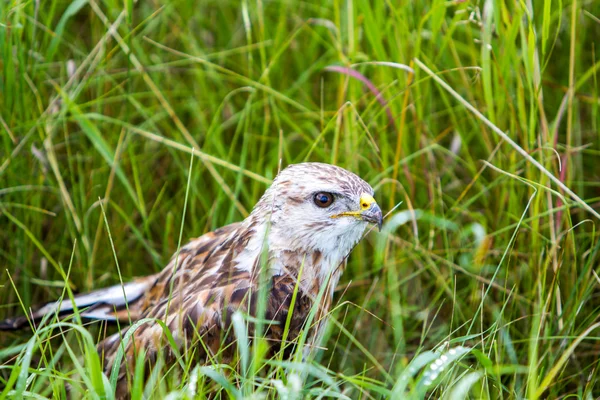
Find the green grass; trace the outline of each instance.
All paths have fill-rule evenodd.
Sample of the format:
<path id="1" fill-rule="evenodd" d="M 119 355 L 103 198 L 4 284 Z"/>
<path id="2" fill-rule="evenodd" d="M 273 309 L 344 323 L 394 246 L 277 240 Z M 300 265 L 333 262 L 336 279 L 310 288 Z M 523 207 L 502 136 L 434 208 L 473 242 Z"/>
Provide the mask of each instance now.
<path id="1" fill-rule="evenodd" d="M 23 308 L 123 280 L 160 271 L 182 241 L 245 217 L 277 171 L 278 165 L 310 160 L 334 163 L 356 172 L 372 184 L 384 212 L 402 204 L 388 217 L 383 234 L 372 233 L 353 252 L 335 299 L 324 350 L 312 362 L 263 359 L 260 347 L 240 346 L 240 368 L 216 365 L 195 366 L 184 353 L 175 370 L 157 369 L 145 384 L 142 369 L 133 371 L 134 394 L 196 398 L 215 391 L 221 396 L 284 398 L 466 398 L 479 399 L 596 398 L 599 394 L 600 250 L 597 213 L 600 208 L 600 48 L 600 3 L 593 1 L 397 1 L 335 0 L 326 2 L 187 0 L 173 1 L 12 1 L 0 3 L 0 318 L 25 312 Z M 88 327 L 75 319 L 62 322 L 50 320 L 39 331 L 0 334 L 0 399 L 65 397 L 65 383 L 85 398 L 111 397 L 110 378 L 104 376 L 93 346 L 104 333 L 96 323 Z M 236 333 L 243 343 L 244 321 L 238 321 Z M 378 99 L 365 80 L 382 92 Z"/>

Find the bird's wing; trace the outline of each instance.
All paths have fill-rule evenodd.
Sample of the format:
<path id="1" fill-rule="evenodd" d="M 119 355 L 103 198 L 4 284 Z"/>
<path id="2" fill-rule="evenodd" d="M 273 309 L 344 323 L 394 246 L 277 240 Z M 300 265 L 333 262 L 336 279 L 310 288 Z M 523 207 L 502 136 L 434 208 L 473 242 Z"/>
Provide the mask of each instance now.
<path id="1" fill-rule="evenodd" d="M 311 285 L 308 291 L 299 290 L 298 279 L 290 275 L 274 276 L 265 284 L 266 296 L 265 312 L 264 316 L 256 315 L 261 288 L 258 277 L 252 274 L 259 268 L 238 268 L 235 262 L 236 256 L 246 248 L 250 232 L 240 229 L 233 232 L 208 252 L 192 250 L 189 245 L 184 248 L 177 263 L 167 267 L 151 291 L 157 291 L 144 297 L 150 303 L 141 316 L 145 321 L 107 338 L 97 347 L 104 360 L 105 373 L 110 373 L 114 367 L 119 369 L 117 395 L 128 393 L 127 371 L 133 372 L 138 354 L 143 351 L 149 366 L 160 356 L 169 364 L 174 362 L 178 353 L 202 362 L 215 357 L 217 363 L 228 363 L 235 355 L 237 338 L 233 330 L 232 317 L 238 311 L 264 320 L 265 336 L 270 346 L 272 354 L 297 338 L 303 330 L 315 298 L 320 289 L 317 284 Z M 249 340 L 254 337 L 254 318 L 244 322 Z M 293 350 L 293 346 L 285 346 L 284 355 Z M 293 261 L 298 262 L 304 258 L 298 254 Z M 169 335 L 165 333 L 164 326 L 168 327 Z"/>
<path id="2" fill-rule="evenodd" d="M 137 303 L 141 298 L 154 284 L 156 280 L 156 275 L 136 279 L 123 285 L 117 285 L 74 296 L 74 301 L 67 299 L 48 303 L 32 311 L 29 315 L 6 319 L 0 322 L 0 330 L 15 330 L 24 328 L 41 320 L 46 316 L 51 316 L 55 315 L 62 316 L 73 313 L 76 306 L 81 317 L 88 319 L 114 321 L 123 319 L 123 311 Z M 134 314 L 131 319 L 135 319 Z"/>
<path id="3" fill-rule="evenodd" d="M 62 316 L 72 314 L 76 306 L 81 318 L 96 320 L 117 321 L 127 323 L 139 319 L 147 310 L 152 308 L 164 295 L 164 290 L 172 275 L 173 266 L 177 260 L 187 260 L 191 256 L 195 259 L 201 259 L 207 255 L 237 228 L 240 224 L 232 224 L 194 239 L 181 249 L 179 253 L 174 256 L 169 264 L 162 272 L 149 276 L 135 279 L 130 282 L 76 295 L 73 302 L 67 299 L 48 303 L 32 311 L 29 315 L 6 319 L 0 322 L 0 330 L 12 330 L 21 329 L 41 320 L 46 316 L 58 315 Z M 184 268 L 176 272 L 179 276 L 188 275 L 189 271 Z"/>
<path id="4" fill-rule="evenodd" d="M 232 314 L 236 310 L 248 311 L 249 297 L 256 285 L 250 269 L 238 269 L 235 259 L 246 247 L 251 234 L 248 229 L 241 229 L 241 225 L 235 224 L 217 230 L 187 244 L 171 261 L 159 275 L 151 288 L 139 300 L 139 318 L 146 321 L 107 337 L 98 345 L 98 349 L 104 360 L 104 369 L 108 374 L 116 363 L 119 369 L 119 379 L 117 393 L 127 393 L 126 370 L 132 371 L 138 351 L 144 351 L 147 359 L 151 364 L 164 349 L 163 355 L 167 358 L 172 357 L 177 350 L 193 347 L 196 356 L 201 358 L 219 353 L 223 343 L 224 328 L 230 324 Z M 171 336 L 177 345 L 177 349 L 171 349 L 162 325 L 167 327 Z M 123 359 L 116 358 L 122 351 Z M 198 346 L 200 339 L 205 344 Z"/>
<path id="5" fill-rule="evenodd" d="M 148 317 L 162 320 L 168 328 L 172 343 L 165 333 L 163 326 L 150 319 L 145 324 L 135 325 L 135 332 L 128 332 L 131 327 L 107 338 L 98 346 L 99 352 L 103 356 L 105 373 L 110 374 L 116 364 L 119 371 L 116 392 L 116 398 L 124 398 L 130 391 L 127 375 L 132 373 L 136 368 L 136 362 L 139 352 L 143 350 L 147 366 L 152 366 L 160 356 L 168 365 L 174 363 L 179 353 L 191 359 L 202 362 L 212 359 L 217 363 L 230 363 L 235 356 L 238 337 L 234 332 L 232 317 L 238 311 L 256 317 L 259 289 L 257 282 L 246 272 L 215 285 L 207 285 L 183 296 L 183 302 L 176 300 L 177 294 L 172 297 L 168 315 L 161 314 L 165 309 L 162 303 L 148 313 Z M 289 276 L 276 276 L 271 278 L 267 292 L 264 318 L 264 334 L 270 347 L 269 356 L 283 349 L 284 357 L 288 357 L 295 349 L 294 341 L 306 327 L 305 323 L 313 305 L 313 296 L 299 291 L 294 295 L 297 290 L 297 280 Z M 255 334 L 253 322 L 243 321 L 247 331 L 247 338 L 251 341 Z M 122 339 L 129 335 L 127 341 Z"/>

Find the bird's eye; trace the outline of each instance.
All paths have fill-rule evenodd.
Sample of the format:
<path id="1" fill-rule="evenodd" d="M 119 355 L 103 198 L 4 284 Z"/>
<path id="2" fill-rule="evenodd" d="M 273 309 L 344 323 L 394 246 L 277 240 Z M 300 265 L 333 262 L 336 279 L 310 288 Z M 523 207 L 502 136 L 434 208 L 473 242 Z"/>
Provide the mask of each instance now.
<path id="1" fill-rule="evenodd" d="M 314 195 L 314 203 L 318 206 L 322 208 L 324 208 L 328 207 L 333 203 L 334 199 L 334 198 L 333 194 L 325 192 L 320 192 Z"/>

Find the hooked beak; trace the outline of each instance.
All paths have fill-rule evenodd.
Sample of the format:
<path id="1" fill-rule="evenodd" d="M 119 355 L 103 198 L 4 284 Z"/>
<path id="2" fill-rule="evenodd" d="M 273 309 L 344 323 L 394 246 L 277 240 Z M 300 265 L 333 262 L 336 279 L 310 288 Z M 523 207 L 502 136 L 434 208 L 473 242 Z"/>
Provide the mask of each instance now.
<path id="1" fill-rule="evenodd" d="M 368 209 L 361 212 L 361 218 L 366 221 L 377 225 L 379 233 L 381 232 L 383 215 L 381 210 L 377 203 L 372 203 Z"/>
<path id="2" fill-rule="evenodd" d="M 382 212 L 380 208 L 372 196 L 368 194 L 364 193 L 360 198 L 360 210 L 354 211 L 345 212 L 338 214 L 332 216 L 332 218 L 337 218 L 345 216 L 350 216 L 358 218 L 370 223 L 376 224 L 380 232 L 382 228 L 382 222 L 383 216 Z"/>

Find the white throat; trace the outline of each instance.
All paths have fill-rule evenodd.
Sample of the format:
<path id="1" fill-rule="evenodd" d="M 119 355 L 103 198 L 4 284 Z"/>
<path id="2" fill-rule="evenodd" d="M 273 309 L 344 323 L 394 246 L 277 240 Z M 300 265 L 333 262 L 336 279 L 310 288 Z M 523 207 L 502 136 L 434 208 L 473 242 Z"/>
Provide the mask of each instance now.
<path id="1" fill-rule="evenodd" d="M 261 255 L 268 250 L 268 266 L 270 275 L 275 276 L 289 274 L 297 277 L 301 273 L 301 281 L 308 285 L 317 280 L 321 285 L 329 279 L 332 289 L 336 286 L 343 270 L 343 264 L 353 248 L 361 238 L 367 225 L 358 221 L 348 219 L 348 224 L 342 224 L 340 229 L 329 229 L 325 232 L 312 232 L 304 234 L 300 230 L 286 229 L 279 223 L 254 223 L 252 217 L 243 223 L 242 229 L 252 229 L 253 233 L 244 250 L 235 257 L 236 267 L 241 270 L 257 273 L 254 269 L 261 265 Z"/>

